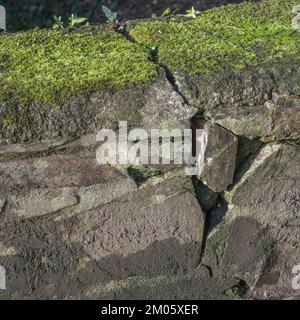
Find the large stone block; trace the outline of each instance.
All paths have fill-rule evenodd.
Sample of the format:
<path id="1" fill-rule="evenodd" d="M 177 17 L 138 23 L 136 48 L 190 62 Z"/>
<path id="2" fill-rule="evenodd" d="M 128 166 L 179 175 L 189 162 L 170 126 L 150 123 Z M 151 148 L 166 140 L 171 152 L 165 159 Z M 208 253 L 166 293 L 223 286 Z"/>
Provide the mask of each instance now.
<path id="1" fill-rule="evenodd" d="M 77 217 L 78 221 L 71 235 L 71 241 L 82 246 L 87 256 L 98 261 L 102 268 L 113 269 L 119 274 L 134 274 L 150 276 L 178 271 L 195 267 L 199 261 L 204 228 L 204 215 L 192 190 L 192 185 L 188 178 L 178 177 L 157 184 L 153 186 L 147 186 L 134 193 L 94 210 L 82 214 Z"/>

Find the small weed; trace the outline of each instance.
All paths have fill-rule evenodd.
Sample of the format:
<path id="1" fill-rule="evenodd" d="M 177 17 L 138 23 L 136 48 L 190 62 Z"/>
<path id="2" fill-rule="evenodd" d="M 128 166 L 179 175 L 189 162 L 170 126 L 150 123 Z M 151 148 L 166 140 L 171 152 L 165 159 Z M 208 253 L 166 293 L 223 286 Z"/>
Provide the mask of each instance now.
<path id="1" fill-rule="evenodd" d="M 72 29 L 87 21 L 87 18 L 83 17 L 79 17 L 73 14 L 69 17 L 69 27 Z"/>
<path id="2" fill-rule="evenodd" d="M 201 13 L 201 12 L 194 9 L 196 8 L 192 7 L 191 9 L 186 11 L 185 17 L 190 17 L 194 19 L 198 18 L 196 17 L 202 14 Z"/>
<path id="3" fill-rule="evenodd" d="M 73 14 L 68 18 L 69 24 L 68 22 L 68 27 L 71 29 L 73 29 L 77 27 L 81 24 L 87 21 L 87 18 L 83 17 L 79 17 Z M 54 22 L 52 26 L 52 29 L 56 30 L 61 29 L 65 27 L 63 19 L 61 16 L 54 16 Z"/>
<path id="4" fill-rule="evenodd" d="M 60 29 L 64 28 L 64 23 L 61 16 L 54 16 L 54 22 L 52 28 L 53 29 Z"/>
<path id="5" fill-rule="evenodd" d="M 165 9 L 163 13 L 162 13 L 160 17 L 163 17 L 170 16 L 174 15 L 176 11 L 173 10 L 169 7 Z"/>

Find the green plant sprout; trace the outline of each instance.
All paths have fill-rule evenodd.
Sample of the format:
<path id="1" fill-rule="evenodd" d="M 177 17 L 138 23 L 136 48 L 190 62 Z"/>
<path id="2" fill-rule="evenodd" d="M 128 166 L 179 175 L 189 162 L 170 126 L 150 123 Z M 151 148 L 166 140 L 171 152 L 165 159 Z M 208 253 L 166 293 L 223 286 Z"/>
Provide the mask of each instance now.
<path id="1" fill-rule="evenodd" d="M 160 17 L 164 17 L 174 15 L 175 13 L 175 11 L 174 11 L 169 7 L 165 9 L 163 13 L 162 13 Z"/>
<path id="2" fill-rule="evenodd" d="M 106 6 L 102 6 L 102 10 L 106 17 L 109 23 L 110 22 L 116 22 L 117 18 L 117 13 L 112 11 L 108 8 Z"/>
<path id="3" fill-rule="evenodd" d="M 186 11 L 185 17 L 190 17 L 194 19 L 198 18 L 196 17 L 202 14 L 201 13 L 201 12 L 194 9 L 196 8 L 192 7 L 191 9 Z"/>
<path id="4" fill-rule="evenodd" d="M 73 29 L 74 28 L 87 21 L 87 18 L 83 17 L 79 17 L 73 14 L 69 17 L 69 27 Z"/>
<path id="5" fill-rule="evenodd" d="M 73 29 L 75 28 L 84 22 L 88 21 L 87 20 L 87 18 L 83 17 L 79 17 L 73 14 L 68 18 L 69 22 L 69 25 L 68 23 L 69 28 Z M 64 22 L 61 16 L 54 16 L 54 22 L 52 28 L 52 29 L 56 30 L 64 28 Z"/>
<path id="6" fill-rule="evenodd" d="M 62 29 L 64 27 L 64 23 L 61 16 L 54 16 L 54 22 L 52 28 L 53 29 Z"/>

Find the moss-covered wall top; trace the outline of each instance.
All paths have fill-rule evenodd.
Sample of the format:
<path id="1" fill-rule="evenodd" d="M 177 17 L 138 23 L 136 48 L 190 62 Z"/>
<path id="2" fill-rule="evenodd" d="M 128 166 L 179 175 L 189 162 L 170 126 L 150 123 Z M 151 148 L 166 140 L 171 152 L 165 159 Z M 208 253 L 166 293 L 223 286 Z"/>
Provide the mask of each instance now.
<path id="1" fill-rule="evenodd" d="M 287 59 L 300 61 L 300 32 L 292 29 L 293 6 L 300 4 L 300 0 L 273 0 L 260 3 L 245 3 L 238 5 L 229 5 L 207 11 L 198 18 L 190 21 L 180 21 L 171 19 L 168 23 L 160 21 L 151 21 L 141 23 L 132 30 L 132 36 L 141 44 L 157 47 L 159 62 L 166 65 L 174 71 L 185 71 L 190 74 L 203 73 L 208 74 L 230 68 L 242 69 L 253 66 Z"/>
<path id="2" fill-rule="evenodd" d="M 140 45 L 131 43 L 123 36 L 108 27 L 104 30 L 90 28 L 75 33 L 41 30 L 25 32 L 0 37 L 0 100 L 15 99 L 23 103 L 37 101 L 43 103 L 59 100 L 66 96 L 73 95 L 81 91 L 97 90 L 101 86 L 121 86 L 121 87 L 143 83 L 156 74 L 156 67 L 150 61 L 148 51 Z"/>
<path id="3" fill-rule="evenodd" d="M 293 60 L 300 61 L 300 32 L 292 28 L 292 8 L 300 0 L 271 0 L 260 3 L 245 3 L 238 5 L 230 5 L 206 11 L 197 19 L 187 19 L 169 18 L 163 21 L 151 19 L 147 21 L 134 23 L 134 27 L 130 31 L 133 42 L 109 26 L 83 28 L 77 32 L 37 30 L 1 36 L 0 41 L 0 101 L 8 101 L 24 104 L 36 102 L 41 103 L 56 102 L 66 97 L 75 95 L 79 92 L 94 91 L 104 87 L 128 87 L 146 83 L 157 74 L 157 65 L 148 46 L 155 47 L 158 62 L 174 71 L 184 71 L 192 75 L 198 73 L 210 74 L 230 68 L 241 69 L 271 62 Z"/>

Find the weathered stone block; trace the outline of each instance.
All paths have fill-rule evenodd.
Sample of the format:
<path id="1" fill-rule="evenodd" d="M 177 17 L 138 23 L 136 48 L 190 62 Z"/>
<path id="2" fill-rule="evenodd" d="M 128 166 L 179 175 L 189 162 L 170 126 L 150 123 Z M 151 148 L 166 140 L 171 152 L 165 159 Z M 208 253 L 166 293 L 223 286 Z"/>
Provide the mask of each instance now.
<path id="1" fill-rule="evenodd" d="M 192 189 L 192 185 L 188 178 L 180 177 L 161 182 L 155 185 L 142 188 L 139 192 L 131 194 L 104 206 L 81 215 L 77 217 L 78 222 L 71 235 L 71 241 L 82 245 L 87 256 L 95 259 L 106 268 L 113 264 L 115 269 L 120 273 L 124 273 L 123 268 L 128 269 L 129 274 L 158 274 L 171 273 L 178 269 L 182 270 L 196 266 L 200 258 L 204 226 L 204 215 L 194 194 L 187 189 Z"/>
<path id="2" fill-rule="evenodd" d="M 214 123 L 218 124 L 239 136 L 245 136 L 251 139 L 263 137 L 273 137 L 273 140 L 296 139 L 300 137 L 300 98 L 295 96 L 277 96 L 273 101 L 268 101 L 263 105 L 257 106 L 244 106 L 227 108 L 223 108 L 205 113 L 206 117 L 211 118 Z"/>
<path id="3" fill-rule="evenodd" d="M 6 195 L 7 201 L 7 210 L 17 214 L 18 216 L 30 218 L 56 212 L 71 207 L 71 214 L 74 214 L 97 207 L 136 189 L 136 186 L 133 180 L 116 169 L 109 166 L 102 166 L 98 164 L 94 155 L 53 155 L 51 156 L 33 159 L 0 162 L 1 191 Z"/>

